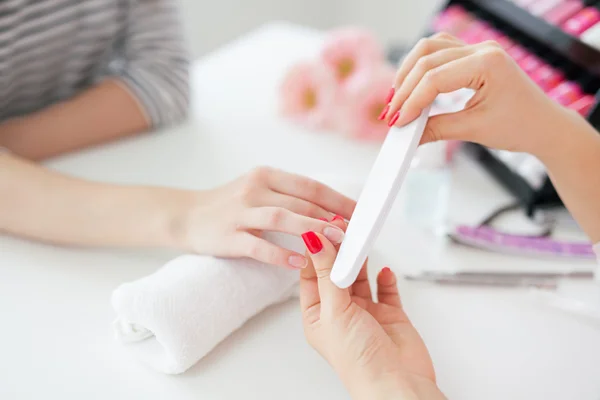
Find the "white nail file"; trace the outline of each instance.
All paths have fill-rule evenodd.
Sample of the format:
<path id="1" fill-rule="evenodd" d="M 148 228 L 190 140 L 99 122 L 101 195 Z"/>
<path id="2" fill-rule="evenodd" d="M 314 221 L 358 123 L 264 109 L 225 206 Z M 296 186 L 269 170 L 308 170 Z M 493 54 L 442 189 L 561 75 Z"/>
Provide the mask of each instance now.
<path id="1" fill-rule="evenodd" d="M 429 116 L 431 108 L 427 107 L 415 121 L 402 127 L 393 127 L 389 132 L 386 138 L 364 186 L 349 224 L 330 276 L 333 283 L 340 288 L 348 288 L 354 283 L 366 258 L 379 234 L 410 167 L 411 162 L 415 155 Z"/>

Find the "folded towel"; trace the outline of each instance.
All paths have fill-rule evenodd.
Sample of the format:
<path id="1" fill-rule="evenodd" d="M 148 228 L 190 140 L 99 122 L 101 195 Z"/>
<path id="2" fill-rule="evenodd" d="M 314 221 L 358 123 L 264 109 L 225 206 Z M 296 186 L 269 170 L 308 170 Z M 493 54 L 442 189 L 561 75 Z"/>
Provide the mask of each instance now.
<path id="1" fill-rule="evenodd" d="M 208 256 L 184 255 L 169 262 L 152 275 L 120 286 L 112 294 L 112 304 L 117 314 L 114 329 L 118 340 L 139 359 L 156 370 L 169 374 L 179 374 L 191 367 L 230 334 L 259 312 L 271 305 L 282 302 L 297 294 L 298 272 L 267 265 L 250 259 L 221 259 Z M 281 234 L 267 233 L 265 239 L 294 251 L 304 253 L 304 246 L 299 238 Z M 360 184 L 346 185 L 345 194 L 354 197 Z"/>

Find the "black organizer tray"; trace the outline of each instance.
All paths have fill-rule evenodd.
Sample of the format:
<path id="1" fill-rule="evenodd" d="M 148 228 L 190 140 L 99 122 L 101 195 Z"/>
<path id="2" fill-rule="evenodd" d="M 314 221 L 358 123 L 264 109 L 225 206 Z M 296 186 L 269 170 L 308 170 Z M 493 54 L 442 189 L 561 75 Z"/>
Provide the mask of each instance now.
<path id="1" fill-rule="evenodd" d="M 526 39 L 528 46 L 537 48 L 544 53 L 564 60 L 572 66 L 576 73 L 586 74 L 600 82 L 600 51 L 586 44 L 564 32 L 559 28 L 552 25 L 510 2 L 505 0 L 451 0 L 445 3 L 444 9 L 453 4 L 459 4 L 497 26 L 502 31 L 510 31 L 512 37 L 517 35 Z M 524 204 L 530 216 L 538 208 L 555 207 L 563 204 L 548 177 L 541 189 L 534 189 L 519 175 L 515 173 L 483 146 L 469 143 L 465 146 L 468 151 L 487 171 Z M 596 129 L 600 131 L 600 97 L 597 92 L 595 106 L 591 109 L 587 119 Z M 403 48 L 395 48 L 390 51 L 390 59 L 397 61 L 407 49 Z M 428 30 L 426 36 L 430 34 L 432 30 Z"/>

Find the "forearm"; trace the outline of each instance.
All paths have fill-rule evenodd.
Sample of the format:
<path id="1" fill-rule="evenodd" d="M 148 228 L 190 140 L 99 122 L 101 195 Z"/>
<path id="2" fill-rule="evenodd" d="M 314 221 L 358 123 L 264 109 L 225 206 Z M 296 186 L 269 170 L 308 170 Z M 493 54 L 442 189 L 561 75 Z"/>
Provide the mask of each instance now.
<path id="1" fill-rule="evenodd" d="M 600 242 L 600 135 L 585 121 L 574 113 L 565 111 L 565 115 L 556 123 L 554 132 L 549 132 L 546 140 L 540 141 L 540 153 L 535 155 L 546 165 L 553 183 L 566 206 L 578 223 L 594 243 Z"/>
<path id="2" fill-rule="evenodd" d="M 52 243 L 88 246 L 147 246 L 178 247 L 182 230 L 183 213 L 193 195 L 185 191 L 147 187 L 129 187 L 95 183 L 65 176 L 42 168 L 32 163 L 7 155 L 0 155 L 0 231 Z"/>
<path id="3" fill-rule="evenodd" d="M 357 400 L 446 400 L 446 398 L 434 383 L 423 378 L 417 377 L 413 377 L 409 378 L 405 377 L 378 377 L 367 383 L 360 383 L 361 379 L 353 383 L 349 388 L 352 399 Z"/>
<path id="4" fill-rule="evenodd" d="M 64 102 L 56 104 L 33 114 L 9 120 L 0 125 L 0 145 L 9 149 L 14 153 L 29 159 L 38 160 L 105 142 L 149 129 L 149 122 L 141 106 L 125 85 L 117 80 L 107 80 Z"/>

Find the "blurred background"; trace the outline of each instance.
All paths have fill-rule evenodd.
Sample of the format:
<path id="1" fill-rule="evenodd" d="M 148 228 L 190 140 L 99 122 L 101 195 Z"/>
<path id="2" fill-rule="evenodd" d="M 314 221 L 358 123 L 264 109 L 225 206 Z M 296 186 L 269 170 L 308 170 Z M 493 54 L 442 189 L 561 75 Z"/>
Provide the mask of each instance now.
<path id="1" fill-rule="evenodd" d="M 444 2 L 439 0 L 304 0 L 220 0 L 212 2 L 193 0 L 180 0 L 184 23 L 194 58 L 199 57 L 246 32 L 264 23 L 275 20 L 284 20 L 321 29 L 326 29 L 342 25 L 358 25 L 370 29 L 386 44 L 413 40 L 421 34 L 432 16 Z"/>

